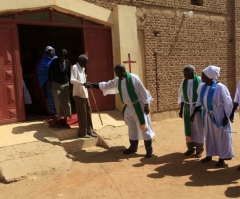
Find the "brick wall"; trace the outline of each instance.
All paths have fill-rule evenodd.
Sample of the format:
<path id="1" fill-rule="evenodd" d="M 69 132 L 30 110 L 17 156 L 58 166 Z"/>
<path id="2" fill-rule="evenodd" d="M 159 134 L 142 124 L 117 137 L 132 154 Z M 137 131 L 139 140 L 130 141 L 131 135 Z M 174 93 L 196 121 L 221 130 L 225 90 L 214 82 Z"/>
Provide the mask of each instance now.
<path id="1" fill-rule="evenodd" d="M 202 69 L 211 64 L 221 67 L 221 74 L 219 81 L 225 84 L 229 89 L 233 98 L 236 87 L 236 81 L 240 80 L 240 1 L 212 0 L 205 0 L 204 6 L 194 6 L 190 4 L 191 0 L 184 0 L 180 1 L 170 0 L 104 0 L 85 0 L 111 10 L 115 4 L 128 5 L 132 5 L 137 7 L 138 29 L 143 32 L 143 36 L 146 76 L 146 86 L 154 98 L 154 102 L 151 106 L 152 112 L 162 112 L 170 110 L 178 109 L 177 100 L 177 95 L 180 83 L 183 76 L 183 70 L 184 66 L 190 63 L 196 67 L 197 74 L 201 75 Z M 192 10 L 194 14 L 192 17 L 184 17 L 183 12 Z"/>

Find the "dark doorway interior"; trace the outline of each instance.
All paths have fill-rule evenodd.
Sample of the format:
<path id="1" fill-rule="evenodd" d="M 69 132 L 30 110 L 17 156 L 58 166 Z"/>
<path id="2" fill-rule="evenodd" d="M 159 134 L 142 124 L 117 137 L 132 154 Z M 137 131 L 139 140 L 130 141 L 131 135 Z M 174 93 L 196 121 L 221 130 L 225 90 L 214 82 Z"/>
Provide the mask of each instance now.
<path id="1" fill-rule="evenodd" d="M 40 90 L 36 88 L 36 83 L 35 78 L 37 78 L 36 73 L 36 68 L 39 57 L 43 53 L 46 46 L 52 46 L 57 51 L 62 48 L 64 48 L 68 50 L 69 57 L 68 58 L 72 64 L 75 64 L 79 55 L 84 53 L 83 36 L 83 29 L 79 28 L 59 27 L 47 26 L 25 25 L 18 25 L 19 38 L 20 48 L 21 64 L 23 68 L 23 75 L 27 89 L 28 89 L 32 99 L 32 104 L 25 105 L 26 115 L 26 120 L 31 120 L 43 116 L 47 114 L 46 105 L 39 98 Z M 71 99 L 73 112 L 74 112 L 75 108 L 74 100 Z M 39 56 L 36 56 L 37 52 L 39 52 Z"/>

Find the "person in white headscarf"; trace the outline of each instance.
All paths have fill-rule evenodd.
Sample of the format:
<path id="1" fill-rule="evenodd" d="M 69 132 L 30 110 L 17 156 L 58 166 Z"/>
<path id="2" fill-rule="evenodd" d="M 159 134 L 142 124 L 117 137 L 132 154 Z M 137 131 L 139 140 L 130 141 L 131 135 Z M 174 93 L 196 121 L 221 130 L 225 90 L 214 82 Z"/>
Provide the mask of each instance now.
<path id="1" fill-rule="evenodd" d="M 204 130 L 206 142 L 206 157 L 200 161 L 203 163 L 209 162 L 212 160 L 212 156 L 219 156 L 219 159 L 215 167 L 225 167 L 225 160 L 230 160 L 234 155 L 232 145 L 232 132 L 230 120 L 229 118 L 232 111 L 232 100 L 228 88 L 224 85 L 216 81 L 220 74 L 220 68 L 215 66 L 209 66 L 203 70 L 202 75 L 202 82 L 204 83 L 199 86 L 197 91 L 198 95 L 198 98 L 196 106 L 191 116 L 191 121 L 194 121 L 194 117 L 197 112 L 201 107 L 203 108 L 202 112 L 204 125 Z"/>

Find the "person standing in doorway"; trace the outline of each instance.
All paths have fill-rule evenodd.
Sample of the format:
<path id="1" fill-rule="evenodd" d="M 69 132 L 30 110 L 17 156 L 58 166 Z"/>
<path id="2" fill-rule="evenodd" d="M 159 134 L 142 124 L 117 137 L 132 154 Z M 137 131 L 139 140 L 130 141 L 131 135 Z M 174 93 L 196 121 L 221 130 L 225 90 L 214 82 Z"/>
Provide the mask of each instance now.
<path id="1" fill-rule="evenodd" d="M 48 83 L 53 93 L 54 97 L 54 102 L 56 110 L 57 116 L 57 124 L 58 128 L 67 127 L 65 128 L 70 128 L 70 127 L 67 123 L 67 117 L 71 118 L 72 116 L 70 99 L 69 84 L 70 76 L 71 64 L 69 60 L 67 58 L 68 53 L 66 49 L 62 49 L 58 51 L 58 58 L 54 59 L 51 63 L 49 68 L 48 77 Z M 61 121 L 61 117 L 64 116 L 64 122 L 62 125 Z"/>
<path id="2" fill-rule="evenodd" d="M 40 89 L 45 97 L 48 99 L 47 108 L 49 113 L 53 115 L 55 118 L 56 112 L 54 103 L 54 99 L 50 88 L 48 82 L 48 73 L 50 65 L 53 59 L 57 58 L 57 56 L 55 56 L 55 49 L 50 46 L 48 46 L 45 48 L 45 52 L 40 60 L 38 64 L 37 71 L 38 80 Z"/>
<path id="3" fill-rule="evenodd" d="M 86 89 L 84 85 L 86 82 L 86 72 L 85 74 L 86 66 L 88 61 L 88 57 L 84 54 L 83 54 L 79 56 L 78 61 L 75 65 L 72 66 L 71 72 L 71 76 L 70 81 L 73 85 L 73 97 L 75 102 L 77 115 L 78 117 L 79 129 L 78 133 L 79 137 L 84 138 L 98 137 L 97 136 L 97 134 L 93 133 L 92 114 L 91 116 L 92 113 L 88 97 L 88 92 L 87 87 Z"/>

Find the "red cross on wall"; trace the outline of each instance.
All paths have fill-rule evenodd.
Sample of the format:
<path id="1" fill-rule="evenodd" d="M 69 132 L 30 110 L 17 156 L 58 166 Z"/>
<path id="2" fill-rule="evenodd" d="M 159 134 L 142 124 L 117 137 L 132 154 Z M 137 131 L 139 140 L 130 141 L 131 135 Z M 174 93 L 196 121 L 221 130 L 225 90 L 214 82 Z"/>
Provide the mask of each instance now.
<path id="1" fill-rule="evenodd" d="M 128 55 L 128 61 L 123 61 L 124 65 L 125 64 L 127 63 L 129 66 L 129 71 L 131 74 L 131 63 L 136 63 L 136 61 L 131 61 L 130 54 L 129 52 Z"/>

